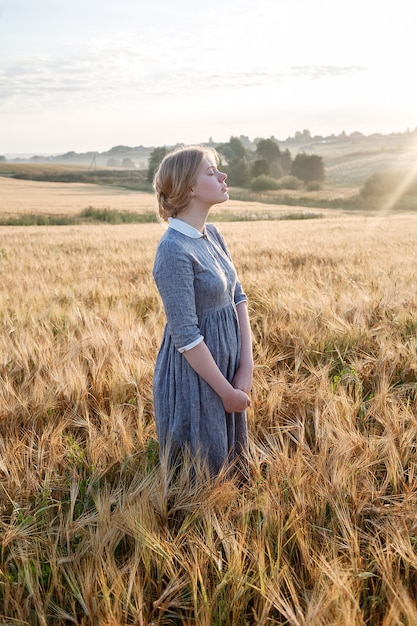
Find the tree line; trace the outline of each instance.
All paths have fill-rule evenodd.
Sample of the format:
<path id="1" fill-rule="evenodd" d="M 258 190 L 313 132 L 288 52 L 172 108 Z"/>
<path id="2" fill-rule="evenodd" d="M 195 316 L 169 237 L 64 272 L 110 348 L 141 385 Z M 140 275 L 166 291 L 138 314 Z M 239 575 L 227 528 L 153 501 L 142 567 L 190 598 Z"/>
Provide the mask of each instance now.
<path id="1" fill-rule="evenodd" d="M 232 136 L 228 142 L 214 145 L 221 158 L 221 167 L 225 168 L 228 175 L 228 185 L 238 187 L 249 188 L 255 191 L 263 191 L 277 189 L 297 189 L 303 184 L 309 189 L 319 189 L 325 177 L 325 170 L 323 157 L 313 154 L 299 153 L 293 158 L 288 148 L 282 151 L 274 138 L 258 139 L 255 150 L 247 149 L 240 138 Z M 149 156 L 147 180 L 152 182 L 157 168 L 169 149 L 164 146 L 155 148 Z"/>

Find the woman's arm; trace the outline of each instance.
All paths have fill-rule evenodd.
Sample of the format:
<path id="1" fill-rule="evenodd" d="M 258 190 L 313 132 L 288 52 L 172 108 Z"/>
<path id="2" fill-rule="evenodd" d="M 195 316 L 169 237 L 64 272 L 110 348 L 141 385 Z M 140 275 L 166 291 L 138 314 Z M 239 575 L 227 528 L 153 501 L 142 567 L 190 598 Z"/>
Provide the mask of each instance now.
<path id="1" fill-rule="evenodd" d="M 204 341 L 193 348 L 182 353 L 187 361 L 196 372 L 200 376 L 206 381 L 221 398 L 226 412 L 230 413 L 243 411 L 252 403 L 246 392 L 239 388 L 234 388 L 223 375 L 215 362 L 211 353 Z"/>
<path id="2" fill-rule="evenodd" d="M 241 354 L 239 367 L 233 380 L 233 385 L 236 389 L 240 389 L 249 395 L 252 387 L 253 369 L 252 340 L 247 302 L 243 301 L 236 306 L 241 336 Z"/>

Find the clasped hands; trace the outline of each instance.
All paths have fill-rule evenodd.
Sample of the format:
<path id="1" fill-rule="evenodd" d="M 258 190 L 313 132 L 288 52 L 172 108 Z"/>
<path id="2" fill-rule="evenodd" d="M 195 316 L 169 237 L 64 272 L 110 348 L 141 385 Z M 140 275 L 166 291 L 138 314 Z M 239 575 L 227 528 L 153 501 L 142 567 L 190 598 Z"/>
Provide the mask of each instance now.
<path id="1" fill-rule="evenodd" d="M 240 412 L 251 406 L 252 403 L 249 395 L 251 391 L 252 381 L 252 367 L 245 368 L 240 366 L 232 382 L 232 387 L 226 396 L 222 398 L 223 404 L 227 413 Z"/>

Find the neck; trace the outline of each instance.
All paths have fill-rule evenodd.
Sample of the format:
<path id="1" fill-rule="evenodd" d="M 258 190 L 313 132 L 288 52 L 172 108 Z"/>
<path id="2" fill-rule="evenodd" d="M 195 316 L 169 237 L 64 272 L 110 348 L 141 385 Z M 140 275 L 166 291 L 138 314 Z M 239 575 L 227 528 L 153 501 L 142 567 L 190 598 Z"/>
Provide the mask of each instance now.
<path id="1" fill-rule="evenodd" d="M 191 226 L 195 228 L 201 232 L 204 232 L 208 211 L 202 212 L 198 211 L 186 209 L 181 212 L 177 217 L 179 219 L 185 222 Z"/>

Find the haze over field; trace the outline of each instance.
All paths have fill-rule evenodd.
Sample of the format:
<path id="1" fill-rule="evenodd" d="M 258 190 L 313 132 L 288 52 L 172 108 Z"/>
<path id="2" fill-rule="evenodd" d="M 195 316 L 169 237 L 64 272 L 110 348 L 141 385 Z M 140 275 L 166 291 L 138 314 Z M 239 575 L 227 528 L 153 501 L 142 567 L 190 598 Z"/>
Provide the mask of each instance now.
<path id="1" fill-rule="evenodd" d="M 232 135 L 285 138 L 305 128 L 322 135 L 342 132 L 402 132 L 417 125 L 417 95 L 413 82 L 416 47 L 414 31 L 417 15 L 417 5 L 411 0 L 399 0 L 394 4 L 373 1 L 336 3 L 324 0 L 319 4 L 301 0 L 258 0 L 255 7 L 249 0 L 213 0 L 209 3 L 131 0 L 57 2 L 53 0 L 0 0 L 0 154 L 102 151 L 116 145 L 160 145 L 180 142 L 225 141 Z"/>

